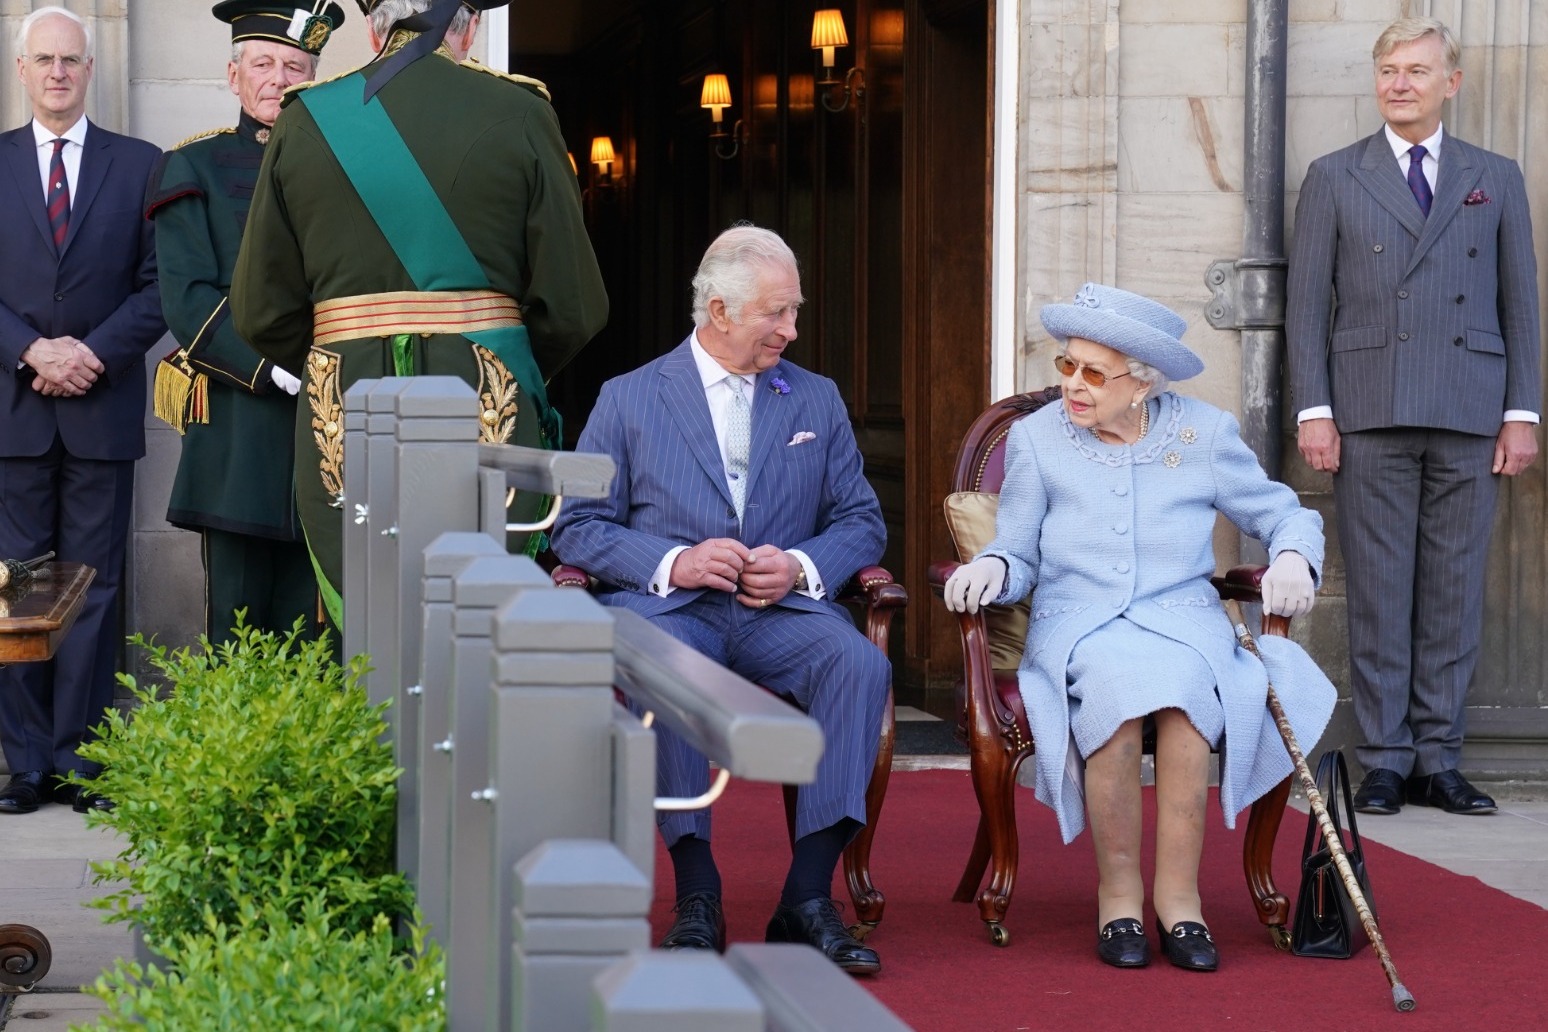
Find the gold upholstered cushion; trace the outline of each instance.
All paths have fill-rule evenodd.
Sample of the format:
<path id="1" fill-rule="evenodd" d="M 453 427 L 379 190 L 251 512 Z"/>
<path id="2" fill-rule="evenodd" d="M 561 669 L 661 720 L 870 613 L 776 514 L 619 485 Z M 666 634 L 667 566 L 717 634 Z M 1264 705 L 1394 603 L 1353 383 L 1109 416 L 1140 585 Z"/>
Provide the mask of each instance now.
<path id="1" fill-rule="evenodd" d="M 945 498 L 944 508 L 947 525 L 960 560 L 966 562 L 978 555 L 994 538 L 998 493 L 965 491 L 950 494 Z M 992 664 L 994 670 L 1015 670 L 1019 665 L 1024 649 L 1029 619 L 1030 603 L 1030 597 L 1010 606 L 991 606 L 984 609 Z"/>

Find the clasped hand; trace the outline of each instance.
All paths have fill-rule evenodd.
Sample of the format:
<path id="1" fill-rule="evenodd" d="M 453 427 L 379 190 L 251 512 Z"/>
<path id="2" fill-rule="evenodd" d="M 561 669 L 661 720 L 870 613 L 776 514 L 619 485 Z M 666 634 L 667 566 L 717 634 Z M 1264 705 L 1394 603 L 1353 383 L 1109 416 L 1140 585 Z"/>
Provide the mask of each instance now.
<path id="1" fill-rule="evenodd" d="M 985 556 L 959 566 L 948 579 L 944 587 L 944 601 L 949 611 L 958 612 L 976 613 L 980 607 L 990 605 L 1003 590 L 1008 566 L 1002 559 L 992 556 Z"/>
<path id="2" fill-rule="evenodd" d="M 674 560 L 670 576 L 671 586 L 681 588 L 705 588 L 734 593 L 738 602 L 751 608 L 759 608 L 776 603 L 791 591 L 801 567 L 797 559 L 769 543 L 750 549 L 735 539 L 717 538 L 707 540 L 684 550 Z"/>
<path id="3" fill-rule="evenodd" d="M 71 397 L 84 395 L 105 371 L 105 366 L 85 343 L 71 336 L 56 338 L 37 338 L 21 353 L 20 360 L 36 374 L 32 384 L 34 390 L 47 397 Z"/>
<path id="4" fill-rule="evenodd" d="M 1261 590 L 1264 608 L 1271 614 L 1292 618 L 1304 615 L 1312 609 L 1315 596 L 1315 588 L 1307 560 L 1297 552 L 1284 551 L 1277 556 L 1261 579 Z"/>

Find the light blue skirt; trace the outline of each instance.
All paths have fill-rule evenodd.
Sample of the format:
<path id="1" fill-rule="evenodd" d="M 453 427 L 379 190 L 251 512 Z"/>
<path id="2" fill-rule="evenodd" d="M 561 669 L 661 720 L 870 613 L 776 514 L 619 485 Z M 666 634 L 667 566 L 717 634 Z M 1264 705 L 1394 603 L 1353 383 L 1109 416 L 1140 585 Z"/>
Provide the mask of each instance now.
<path id="1" fill-rule="evenodd" d="M 1122 616 L 1076 642 L 1067 667 L 1070 726 L 1074 743 L 1083 760 L 1109 741 L 1124 722 L 1168 708 L 1182 710 L 1207 743 L 1218 748 L 1226 720 L 1213 672 L 1202 656 L 1186 644 L 1141 627 Z"/>

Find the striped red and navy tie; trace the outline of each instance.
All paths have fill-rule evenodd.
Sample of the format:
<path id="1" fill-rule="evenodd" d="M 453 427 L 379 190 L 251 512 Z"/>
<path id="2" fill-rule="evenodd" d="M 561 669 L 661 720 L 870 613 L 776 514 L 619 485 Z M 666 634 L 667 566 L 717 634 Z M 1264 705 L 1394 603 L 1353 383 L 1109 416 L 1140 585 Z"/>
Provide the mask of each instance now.
<path id="1" fill-rule="evenodd" d="M 62 153 L 66 139 L 57 137 L 53 142 L 54 148 L 49 168 L 49 186 L 47 196 L 47 210 L 56 250 L 62 248 L 68 232 L 70 219 L 70 193 Z"/>

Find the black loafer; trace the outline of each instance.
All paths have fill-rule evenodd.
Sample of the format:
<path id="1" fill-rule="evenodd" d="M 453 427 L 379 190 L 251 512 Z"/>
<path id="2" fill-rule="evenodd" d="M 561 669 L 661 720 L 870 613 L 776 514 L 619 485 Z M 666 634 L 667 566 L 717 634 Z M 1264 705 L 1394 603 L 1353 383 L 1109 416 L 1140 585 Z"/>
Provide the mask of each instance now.
<path id="1" fill-rule="evenodd" d="M 724 950 L 726 937 L 725 921 L 719 895 L 711 893 L 693 893 L 678 901 L 674 909 L 677 915 L 673 925 L 659 945 L 663 950 Z"/>
<path id="2" fill-rule="evenodd" d="M 1455 769 L 1427 775 L 1421 775 L 1410 778 L 1407 783 L 1407 801 L 1412 804 L 1437 807 L 1454 814 L 1493 814 L 1497 809 L 1495 802 L 1491 797 L 1475 788 Z"/>
<path id="3" fill-rule="evenodd" d="M 854 975 L 876 973 L 880 968 L 879 955 L 851 935 L 841 919 L 831 898 L 822 897 L 791 907 L 779 905 L 766 929 L 766 942 L 806 943 L 814 947 L 847 973 Z"/>
<path id="4" fill-rule="evenodd" d="M 1169 961 L 1176 967 L 1186 970 L 1209 972 L 1217 969 L 1219 961 L 1218 952 L 1207 929 L 1203 924 L 1187 921 L 1176 923 L 1168 933 L 1158 916 L 1157 925 L 1164 951 Z"/>
<path id="5" fill-rule="evenodd" d="M 46 774 L 42 771 L 26 771 L 12 774 L 6 787 L 0 790 L 0 813 L 11 814 L 24 814 L 36 811 L 41 803 L 47 800 Z"/>
<path id="6" fill-rule="evenodd" d="M 1372 768 L 1366 775 L 1354 796 L 1354 808 L 1361 813 L 1384 815 L 1393 815 L 1400 811 L 1404 798 L 1404 778 L 1395 771 L 1383 768 Z"/>
<path id="7" fill-rule="evenodd" d="M 1108 922 L 1098 933 L 1097 954 L 1103 962 L 1115 967 L 1126 968 L 1137 968 L 1147 966 L 1150 961 L 1150 948 L 1140 920 L 1131 918 L 1121 918 Z"/>

